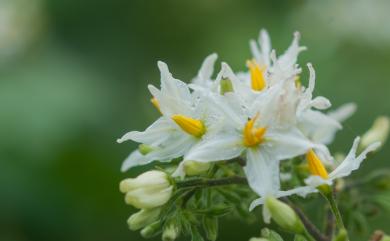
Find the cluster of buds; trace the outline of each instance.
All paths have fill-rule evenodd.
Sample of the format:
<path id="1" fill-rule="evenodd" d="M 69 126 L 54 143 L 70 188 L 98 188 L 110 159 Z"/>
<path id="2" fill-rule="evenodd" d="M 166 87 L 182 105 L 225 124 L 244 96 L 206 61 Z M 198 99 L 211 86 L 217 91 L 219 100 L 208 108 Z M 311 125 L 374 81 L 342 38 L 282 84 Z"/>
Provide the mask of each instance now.
<path id="1" fill-rule="evenodd" d="M 140 211 L 132 215 L 128 220 L 128 225 L 131 230 L 138 230 L 142 228 L 141 234 L 145 237 L 150 236 L 159 229 L 159 218 L 162 206 L 168 202 L 172 195 L 174 188 L 169 176 L 165 172 L 153 170 L 154 171 L 148 171 L 135 178 L 130 178 L 123 180 L 120 184 L 120 191 L 125 194 L 125 202 L 128 204 L 140 209 Z"/>

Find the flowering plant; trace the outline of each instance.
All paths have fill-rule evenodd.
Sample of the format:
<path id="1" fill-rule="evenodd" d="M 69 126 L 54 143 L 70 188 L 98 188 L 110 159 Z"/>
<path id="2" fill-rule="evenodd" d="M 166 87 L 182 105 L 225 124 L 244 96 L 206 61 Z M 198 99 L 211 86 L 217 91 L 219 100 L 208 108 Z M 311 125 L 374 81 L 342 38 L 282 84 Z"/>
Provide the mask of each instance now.
<path id="1" fill-rule="evenodd" d="M 386 139 L 389 128 L 389 119 L 381 116 L 363 138 L 357 137 L 353 142 L 352 148 L 346 156 L 338 155 L 334 158 L 328 147 L 333 140 L 337 131 L 342 129 L 341 123 L 352 115 L 356 108 L 354 103 L 346 104 L 332 111 L 323 112 L 332 106 L 328 98 L 312 96 L 315 85 L 315 72 L 312 64 L 306 64 L 310 75 L 307 87 L 301 80 L 302 69 L 297 63 L 298 55 L 307 48 L 299 45 L 299 34 L 295 33 L 292 43 L 281 56 L 272 49 L 268 33 L 262 29 L 258 41 L 251 40 L 250 45 L 253 58 L 247 61 L 248 71 L 234 72 L 228 64 L 223 62 L 216 77 L 212 78 L 217 55 L 212 53 L 204 61 L 196 77 L 189 84 L 174 78 L 165 63 L 157 62 L 161 75 L 161 88 L 149 85 L 152 96 L 151 102 L 160 113 L 160 117 L 143 132 L 132 131 L 117 139 L 119 143 L 130 140 L 140 143 L 139 148 L 132 152 L 122 165 L 122 172 L 136 166 L 157 162 L 157 167 L 134 178 L 129 178 L 120 182 L 120 190 L 125 194 L 125 202 L 141 210 L 127 219 L 131 230 L 140 230 L 145 239 L 162 233 L 162 240 L 174 240 L 180 235 L 190 235 L 193 240 L 216 240 L 218 232 L 218 220 L 224 216 L 231 216 L 251 222 L 256 219 L 256 213 L 250 212 L 258 206 L 262 207 L 262 219 L 266 226 L 272 219 L 282 230 L 295 234 L 295 240 L 348 240 L 348 230 L 352 229 L 356 222 L 353 218 L 346 223 L 341 215 L 338 200 L 350 200 L 359 187 L 390 177 L 388 172 L 375 173 L 360 181 L 346 179 L 371 154 L 377 151 Z M 313 199 L 323 195 L 329 205 L 325 208 L 326 228 L 323 232 L 311 222 L 298 203 L 302 203 L 304 198 Z M 261 238 L 251 240 L 283 240 L 275 231 L 263 229 Z M 370 204 L 376 207 L 382 203 L 371 200 Z M 387 181 L 383 189 L 390 189 Z"/>

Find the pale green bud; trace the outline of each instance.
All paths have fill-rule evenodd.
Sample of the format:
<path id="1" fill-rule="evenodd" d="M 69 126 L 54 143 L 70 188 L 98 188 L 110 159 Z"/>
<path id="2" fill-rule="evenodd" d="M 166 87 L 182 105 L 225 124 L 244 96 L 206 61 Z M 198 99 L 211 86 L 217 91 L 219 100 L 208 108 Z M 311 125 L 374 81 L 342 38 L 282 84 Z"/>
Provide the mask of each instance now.
<path id="1" fill-rule="evenodd" d="M 160 214 L 161 210 L 161 208 L 155 208 L 153 209 L 143 209 L 136 213 L 130 216 L 130 217 L 127 221 L 128 224 L 130 229 L 134 231 L 142 228 L 152 223 L 157 220 Z"/>
<path id="2" fill-rule="evenodd" d="M 139 152 L 143 155 L 146 155 L 152 151 L 153 151 L 153 148 L 151 146 L 144 144 L 140 144 L 138 147 Z"/>
<path id="3" fill-rule="evenodd" d="M 348 234 L 346 230 L 345 229 L 341 229 L 337 235 L 336 235 L 332 241 L 348 241 Z"/>
<path id="4" fill-rule="evenodd" d="M 384 235 L 380 241 L 390 241 L 390 236 L 386 235 Z"/>
<path id="5" fill-rule="evenodd" d="M 261 231 L 261 236 L 267 240 L 272 241 L 283 241 L 283 238 L 276 232 L 267 228 L 263 228 Z"/>
<path id="6" fill-rule="evenodd" d="M 248 240 L 250 241 L 268 241 L 270 240 L 263 238 L 259 238 L 253 237 Z"/>
<path id="7" fill-rule="evenodd" d="M 369 145 L 374 143 L 377 142 L 381 142 L 382 146 L 386 141 L 387 140 L 390 129 L 390 118 L 386 116 L 379 116 L 374 122 L 372 126 L 362 137 L 360 145 L 360 149 L 363 150 L 369 146 Z"/>
<path id="8" fill-rule="evenodd" d="M 390 241 L 390 236 L 386 235 L 383 231 L 379 230 L 376 230 L 371 237 L 370 240 L 385 241 Z"/>
<path id="9" fill-rule="evenodd" d="M 184 171 L 187 176 L 194 176 L 202 174 L 208 171 L 211 165 L 210 163 L 206 162 L 187 161 L 184 164 Z"/>
<path id="10" fill-rule="evenodd" d="M 135 178 L 130 178 L 123 180 L 120 184 L 120 191 L 126 194 L 125 199 L 126 203 L 132 205 L 137 208 L 142 209 L 149 209 L 161 206 L 165 204 L 169 200 L 171 196 L 173 191 L 173 187 L 171 184 L 168 176 L 165 172 L 152 170 L 144 173 Z"/>
<path id="11" fill-rule="evenodd" d="M 155 236 L 159 233 L 161 228 L 161 225 L 160 221 L 157 221 L 147 226 L 141 230 L 141 236 L 145 238 L 150 238 Z"/>
<path id="12" fill-rule="evenodd" d="M 304 232 L 304 227 L 301 221 L 293 209 L 286 204 L 280 201 L 273 197 L 267 197 L 265 203 L 266 207 L 269 211 L 271 215 L 271 217 L 279 226 L 287 231 L 294 233 L 301 234 Z"/>
<path id="13" fill-rule="evenodd" d="M 204 227 L 204 229 L 206 233 L 207 239 L 211 241 L 215 241 L 217 239 L 218 233 L 218 218 L 214 217 L 206 217 L 208 216 L 204 217 L 204 223 L 203 221 Z"/>
<path id="14" fill-rule="evenodd" d="M 174 241 L 179 235 L 179 230 L 176 225 L 173 224 L 169 224 L 164 230 L 162 236 L 162 240 L 165 241 Z"/>
<path id="15" fill-rule="evenodd" d="M 220 84 L 220 93 L 223 95 L 228 92 L 233 92 L 233 86 L 231 80 L 226 78 L 222 78 L 224 79 L 221 79 Z"/>

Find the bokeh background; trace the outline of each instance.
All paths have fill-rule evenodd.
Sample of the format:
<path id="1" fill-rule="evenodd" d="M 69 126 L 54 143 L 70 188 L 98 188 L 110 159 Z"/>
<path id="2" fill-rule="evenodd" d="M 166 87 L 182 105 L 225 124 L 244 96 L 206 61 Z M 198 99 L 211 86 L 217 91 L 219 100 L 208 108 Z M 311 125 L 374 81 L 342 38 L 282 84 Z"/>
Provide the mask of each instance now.
<path id="1" fill-rule="evenodd" d="M 271 34 L 274 47 L 281 53 L 290 44 L 294 30 L 300 30 L 303 43 L 310 50 L 303 53 L 299 61 L 303 65 L 310 60 L 317 69 L 316 94 L 329 97 L 335 106 L 352 101 L 359 105 L 358 112 L 348 121 L 332 147 L 333 152 L 348 149 L 354 137 L 363 133 L 371 124 L 377 115 L 390 115 L 389 97 L 390 93 L 390 2 L 386 0 L 338 0 L 318 1 L 300 0 L 268 1 L 200 0 L 194 1 L 172 0 L 82 0 L 0 0 L 0 240 L 20 241 L 35 240 L 84 240 L 141 240 L 139 233 L 127 230 L 126 219 L 134 210 L 124 204 L 122 195 L 118 190 L 119 181 L 133 173 L 119 173 L 121 162 L 136 145 L 132 143 L 118 144 L 114 141 L 128 130 L 145 129 L 158 115 L 149 102 L 150 97 L 146 87 L 148 83 L 159 84 L 159 75 L 156 60 L 165 60 L 176 78 L 188 81 L 195 75 L 204 57 L 213 52 L 219 53 L 219 60 L 227 61 L 236 70 L 245 70 L 245 59 L 250 58 L 248 39 L 257 38 L 260 28 L 267 28 Z M 219 240 L 245 240 L 259 233 L 260 225 L 247 226 L 237 221 L 225 221 L 221 227 Z M 390 166 L 388 143 L 379 154 L 365 163 L 356 175 L 364 175 L 368 170 Z M 383 215 L 369 224 L 389 232 L 388 219 Z M 365 236 L 355 240 L 366 240 Z"/>

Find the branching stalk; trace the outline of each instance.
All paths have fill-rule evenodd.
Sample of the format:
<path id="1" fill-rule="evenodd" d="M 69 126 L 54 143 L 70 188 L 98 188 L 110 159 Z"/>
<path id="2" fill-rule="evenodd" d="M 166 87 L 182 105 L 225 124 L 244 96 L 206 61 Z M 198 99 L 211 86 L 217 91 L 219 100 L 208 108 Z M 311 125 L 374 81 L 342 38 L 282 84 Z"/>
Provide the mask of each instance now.
<path id="1" fill-rule="evenodd" d="M 247 183 L 247 179 L 243 177 L 237 176 L 232 176 L 234 177 L 229 177 L 225 178 L 215 179 L 199 178 L 176 182 L 177 188 L 183 188 L 202 187 L 207 187 L 220 186 L 236 184 L 246 185 Z"/>

